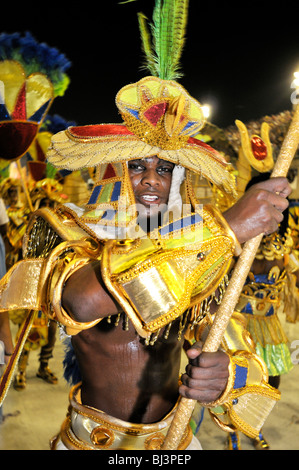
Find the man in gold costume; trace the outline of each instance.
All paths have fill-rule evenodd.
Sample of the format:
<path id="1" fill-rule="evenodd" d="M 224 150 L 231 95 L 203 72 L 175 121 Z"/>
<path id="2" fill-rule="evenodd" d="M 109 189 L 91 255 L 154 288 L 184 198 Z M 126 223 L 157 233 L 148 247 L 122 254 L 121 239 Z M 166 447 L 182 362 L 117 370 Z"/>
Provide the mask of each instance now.
<path id="1" fill-rule="evenodd" d="M 285 178 L 275 178 L 253 187 L 234 205 L 223 214 L 211 206 L 201 207 L 196 192 L 198 178 L 203 177 L 233 197 L 234 183 L 225 161 L 211 148 L 191 136 L 204 124 L 200 105 L 177 83 L 147 76 L 140 81 L 122 88 L 115 99 L 124 120 L 124 124 L 72 127 L 53 136 L 48 158 L 55 167 L 73 170 L 84 167 L 97 167 L 97 179 L 88 202 L 83 208 L 70 204 L 52 210 L 44 208 L 36 212 L 29 225 L 24 243 L 24 261 L 16 264 L 1 284 L 1 311 L 19 307 L 34 311 L 41 307 L 48 317 L 57 321 L 71 337 L 82 381 L 71 389 L 69 411 L 59 434 L 52 441 L 52 449 L 160 449 L 175 412 L 180 396 L 195 399 L 211 410 L 217 422 L 223 421 L 225 426 L 231 421 L 249 435 L 257 435 L 249 402 L 253 399 L 255 409 L 261 414 L 267 400 L 278 400 L 277 392 L 267 385 L 267 373 L 261 360 L 248 347 L 246 353 L 230 347 L 209 354 L 201 351 L 203 337 L 197 335 L 197 326 L 212 318 L 213 302 L 222 288 L 234 254 L 240 253 L 240 244 L 262 232 L 269 233 L 276 230 L 286 206 L 290 188 Z M 182 345 L 186 331 L 197 340 L 187 352 L 189 363 L 179 382 Z M 183 449 L 200 449 L 188 425 L 178 448 Z M 23 286 L 25 269 L 30 283 Z M 209 311 L 202 308 L 209 298 Z M 247 408 L 248 414 L 249 424 L 245 424 Z M 243 397 L 247 403 L 244 411 Z"/>
<path id="2" fill-rule="evenodd" d="M 56 321 L 70 337 L 80 372 L 80 380 L 70 391 L 70 406 L 59 433 L 51 441 L 51 449 L 102 450 L 150 450 L 161 449 L 182 396 L 196 400 L 210 410 L 216 422 L 225 428 L 236 427 L 252 437 L 257 435 L 279 393 L 269 385 L 266 368 L 244 336 L 242 321 L 237 320 L 218 352 L 202 352 L 202 344 L 225 286 L 233 257 L 241 252 L 241 244 L 260 233 L 270 233 L 276 230 L 286 206 L 290 188 L 285 178 L 271 179 L 252 188 L 223 214 L 211 205 L 202 206 L 198 190 L 202 177 L 233 201 L 235 194 L 235 182 L 226 162 L 221 155 L 196 138 L 204 123 L 203 107 L 160 66 L 158 72 L 121 88 L 115 100 L 124 123 L 71 127 L 53 136 L 47 159 L 54 167 L 71 171 L 85 169 L 94 170 L 94 186 L 86 204 L 81 207 L 71 203 L 53 209 L 45 208 L 36 211 L 29 222 L 23 245 L 24 260 L 15 265 L 0 283 L 0 313 L 23 307 L 29 312 L 1 389 L 2 395 L 7 391 L 14 365 L 37 312 L 41 309 L 49 319 Z M 179 7 L 172 2 L 156 2 L 153 18 L 155 23 L 174 21 L 158 30 L 170 37 L 160 37 L 164 63 L 176 70 L 183 40 L 188 2 L 179 2 Z M 178 449 L 201 449 L 187 422 Z M 187 353 L 189 364 L 180 378 L 182 346 L 186 335 L 192 344 Z M 139 18 L 144 39 L 144 51 L 150 50 L 142 14 Z M 171 46 L 171 53 L 164 52 L 166 44 Z M 155 62 L 150 51 L 149 63 Z"/>

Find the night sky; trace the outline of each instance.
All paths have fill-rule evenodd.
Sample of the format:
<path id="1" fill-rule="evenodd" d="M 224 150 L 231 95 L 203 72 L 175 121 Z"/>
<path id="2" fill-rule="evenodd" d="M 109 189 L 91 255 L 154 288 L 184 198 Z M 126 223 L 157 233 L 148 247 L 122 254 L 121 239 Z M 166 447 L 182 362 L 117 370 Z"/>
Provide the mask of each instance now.
<path id="1" fill-rule="evenodd" d="M 220 127 L 226 127 L 234 123 L 235 118 L 246 121 L 292 109 L 291 99 L 293 73 L 299 66 L 299 30 L 296 20 L 296 13 L 293 2 L 279 1 L 271 3 L 271 9 L 264 8 L 270 3 L 261 1 L 243 2 L 202 2 L 198 0 L 190 0 L 189 16 L 185 48 L 181 60 L 184 76 L 180 81 L 190 94 L 203 104 L 207 103 L 212 106 L 211 122 Z M 151 20 L 154 0 L 138 0 L 123 5 L 116 0 L 102 0 L 98 2 L 83 2 L 25 3 L 6 2 L 5 15 L 1 15 L 1 32 L 21 32 L 30 31 L 36 39 L 58 49 L 65 54 L 73 65 L 68 71 L 71 83 L 64 97 L 56 99 L 50 111 L 51 114 L 59 114 L 67 120 L 74 120 L 78 125 L 107 122 L 121 122 L 115 104 L 115 95 L 122 86 L 140 79 L 148 73 L 141 70 L 142 59 L 137 18 L 137 12 L 142 11 Z"/>

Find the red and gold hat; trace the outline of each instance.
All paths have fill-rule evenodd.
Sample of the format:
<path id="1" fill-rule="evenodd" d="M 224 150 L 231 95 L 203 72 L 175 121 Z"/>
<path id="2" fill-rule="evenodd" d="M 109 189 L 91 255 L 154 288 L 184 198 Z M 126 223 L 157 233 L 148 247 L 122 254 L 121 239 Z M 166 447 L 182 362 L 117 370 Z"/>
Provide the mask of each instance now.
<path id="1" fill-rule="evenodd" d="M 204 125 L 204 120 L 201 105 L 186 92 L 182 86 L 175 82 L 160 79 L 156 77 L 146 77 L 136 83 L 125 86 L 118 93 L 116 97 L 116 104 L 124 120 L 124 124 L 104 124 L 76 127 L 72 127 L 53 136 L 50 148 L 47 155 L 48 161 L 58 168 L 65 168 L 69 170 L 76 170 L 106 164 L 112 164 L 156 155 L 160 158 L 182 166 L 191 171 L 202 175 L 210 181 L 231 194 L 234 190 L 234 184 L 231 174 L 227 170 L 227 162 L 219 153 L 195 137 Z"/>
<path id="2" fill-rule="evenodd" d="M 123 124 L 105 124 L 71 127 L 54 135 L 47 156 L 48 161 L 58 169 L 76 170 L 97 167 L 95 186 L 81 219 L 86 223 L 98 223 L 104 215 L 105 224 L 116 226 L 115 216 L 120 214 L 116 206 L 121 198 L 126 198 L 126 206 L 131 207 L 136 202 L 128 178 L 127 162 L 133 159 L 141 159 L 155 155 L 162 159 L 184 167 L 189 173 L 200 175 L 229 194 L 234 194 L 235 182 L 224 158 L 212 148 L 195 137 L 204 124 L 204 120 L 201 105 L 186 92 L 182 86 L 175 82 L 160 79 L 156 77 L 146 77 L 138 82 L 124 87 L 116 95 L 116 104 L 124 120 Z M 133 216 L 126 212 L 126 217 L 116 223 L 127 225 Z"/>

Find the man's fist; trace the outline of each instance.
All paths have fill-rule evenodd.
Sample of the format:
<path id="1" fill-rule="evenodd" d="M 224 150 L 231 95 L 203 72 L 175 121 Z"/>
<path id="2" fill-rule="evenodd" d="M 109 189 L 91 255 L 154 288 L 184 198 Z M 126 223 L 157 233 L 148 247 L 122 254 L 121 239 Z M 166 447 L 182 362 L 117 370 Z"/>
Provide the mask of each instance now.
<path id="1" fill-rule="evenodd" d="M 207 352 L 202 352 L 202 343 L 197 341 L 186 353 L 189 359 L 189 363 L 186 367 L 186 372 L 181 376 L 182 384 L 179 390 L 180 394 L 184 397 L 197 400 L 203 403 L 207 403 L 214 402 L 222 394 L 226 387 L 229 375 L 229 370 L 228 368 L 230 360 L 228 355 L 222 351 L 218 351 L 213 353 Z"/>
<path id="2" fill-rule="evenodd" d="M 282 222 L 283 218 L 282 212 L 288 207 L 288 202 L 287 198 L 291 192 L 291 188 L 286 178 L 279 177 L 270 179 L 253 185 L 235 204 L 223 214 L 226 220 L 235 234 L 238 240 L 241 244 L 254 237 L 262 233 L 267 234 L 273 233 L 278 229 L 278 225 Z"/>

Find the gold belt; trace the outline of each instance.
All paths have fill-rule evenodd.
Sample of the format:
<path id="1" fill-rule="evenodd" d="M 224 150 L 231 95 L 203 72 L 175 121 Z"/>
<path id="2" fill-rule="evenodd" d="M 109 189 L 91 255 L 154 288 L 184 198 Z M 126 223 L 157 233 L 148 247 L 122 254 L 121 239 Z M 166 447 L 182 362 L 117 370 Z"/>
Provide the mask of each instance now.
<path id="1" fill-rule="evenodd" d="M 112 417 L 101 411 L 94 408 L 82 405 L 79 400 L 80 390 L 80 384 L 76 384 L 71 390 L 70 395 L 70 406 L 68 415 L 63 423 L 59 436 L 66 448 L 70 450 L 159 450 L 163 443 L 175 413 L 176 407 L 162 420 L 158 422 L 150 424 L 134 424 Z M 188 425 L 177 450 L 183 450 L 187 448 L 192 439 L 192 431 L 189 425 Z"/>

